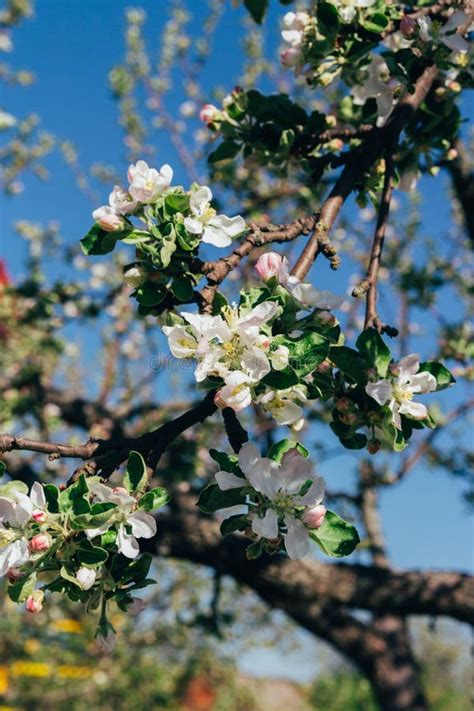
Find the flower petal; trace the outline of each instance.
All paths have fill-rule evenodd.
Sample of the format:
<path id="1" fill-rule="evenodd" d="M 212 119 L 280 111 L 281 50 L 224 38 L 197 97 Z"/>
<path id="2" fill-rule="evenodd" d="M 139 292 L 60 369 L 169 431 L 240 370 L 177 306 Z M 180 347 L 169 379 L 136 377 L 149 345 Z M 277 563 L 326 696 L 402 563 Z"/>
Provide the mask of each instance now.
<path id="1" fill-rule="evenodd" d="M 239 460 L 239 466 L 242 472 L 246 475 L 250 473 L 257 462 L 260 458 L 260 454 L 257 448 L 253 443 L 247 442 L 242 447 L 240 451 L 238 456 Z"/>
<path id="2" fill-rule="evenodd" d="M 272 540 L 278 537 L 278 517 L 276 513 L 273 509 L 267 509 L 264 518 L 254 517 L 252 524 L 252 529 L 255 534 L 261 537 Z"/>
<path id="3" fill-rule="evenodd" d="M 406 415 L 414 419 L 419 420 L 425 419 L 429 415 L 426 407 L 424 404 L 412 401 L 408 401 L 400 406 L 399 411 L 401 414 Z"/>
<path id="4" fill-rule="evenodd" d="M 150 514 L 143 511 L 136 511 L 128 517 L 127 522 L 131 527 L 133 536 L 137 538 L 152 538 L 156 533 L 157 527 L 155 518 Z"/>
<path id="5" fill-rule="evenodd" d="M 372 383 L 367 383 L 365 390 L 368 395 L 373 398 L 376 402 L 382 406 L 386 404 L 388 400 L 392 397 L 392 388 L 391 383 L 387 380 L 382 380 Z"/>
<path id="6" fill-rule="evenodd" d="M 309 552 L 309 543 L 308 530 L 300 520 L 290 515 L 286 515 L 284 519 L 288 530 L 285 536 L 285 547 L 290 558 L 295 559 L 301 559 Z"/>
<path id="7" fill-rule="evenodd" d="M 138 542 L 134 536 L 127 533 L 124 526 L 122 524 L 119 528 L 117 538 L 117 544 L 119 551 L 123 555 L 128 558 L 134 559 L 138 556 L 140 551 Z"/>
<path id="8" fill-rule="evenodd" d="M 38 482 L 34 482 L 31 489 L 30 494 L 30 498 L 35 507 L 42 510 L 46 508 L 46 500 L 43 486 Z"/>
<path id="9" fill-rule="evenodd" d="M 230 472 L 222 471 L 218 471 L 215 475 L 216 482 L 221 490 L 224 491 L 231 489 L 240 488 L 246 485 L 246 481 Z"/>

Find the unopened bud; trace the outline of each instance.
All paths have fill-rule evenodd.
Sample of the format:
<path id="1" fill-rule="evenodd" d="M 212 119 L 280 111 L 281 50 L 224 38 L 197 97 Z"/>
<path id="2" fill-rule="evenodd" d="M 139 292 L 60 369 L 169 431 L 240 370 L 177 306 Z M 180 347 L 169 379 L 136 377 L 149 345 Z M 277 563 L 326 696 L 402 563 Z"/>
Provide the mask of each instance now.
<path id="1" fill-rule="evenodd" d="M 49 536 L 45 534 L 38 534 L 32 538 L 29 542 L 29 547 L 32 552 L 41 552 L 45 551 L 49 549 L 51 545 L 51 540 Z"/>
<path id="2" fill-rule="evenodd" d="M 340 418 L 341 422 L 350 426 L 351 426 L 355 425 L 358 421 L 358 415 L 352 412 L 341 413 Z"/>
<path id="3" fill-rule="evenodd" d="M 202 108 L 199 114 L 199 119 L 207 125 L 211 124 L 219 113 L 217 107 L 211 104 L 205 104 Z"/>
<path id="4" fill-rule="evenodd" d="M 314 529 L 319 528 L 323 524 L 326 513 L 326 509 L 324 505 L 320 504 L 307 510 L 304 514 L 302 518 L 303 523 L 309 528 Z"/>
<path id="5" fill-rule="evenodd" d="M 97 576 L 97 572 L 91 568 L 84 567 L 79 568 L 76 574 L 76 578 L 81 586 L 82 590 L 87 591 L 93 586 Z"/>
<path id="6" fill-rule="evenodd" d="M 381 445 L 381 441 L 376 438 L 371 438 L 373 439 L 368 440 L 367 447 L 368 452 L 372 455 L 376 454 L 380 449 Z"/>
<path id="7" fill-rule="evenodd" d="M 261 278 L 266 281 L 273 277 L 278 277 L 283 262 L 281 255 L 275 252 L 269 252 L 264 254 L 260 255 L 255 265 L 255 269 Z"/>
<path id="8" fill-rule="evenodd" d="M 127 284 L 133 288 L 138 288 L 146 281 L 148 274 L 146 270 L 138 266 L 134 266 L 129 268 L 124 271 L 124 280 Z"/>
<path id="9" fill-rule="evenodd" d="M 281 52 L 280 57 L 281 63 L 283 67 L 291 69 L 297 66 L 301 63 L 302 55 L 301 49 L 297 47 L 290 47 Z"/>
<path id="10" fill-rule="evenodd" d="M 448 161 L 452 161 L 456 159 L 458 156 L 458 151 L 454 148 L 452 148 L 447 151 L 446 158 Z"/>
<path id="11" fill-rule="evenodd" d="M 341 150 L 344 146 L 344 142 L 342 139 L 338 138 L 333 138 L 329 143 L 329 149 L 336 152 Z"/>
<path id="12" fill-rule="evenodd" d="M 9 583 L 13 584 L 23 576 L 23 574 L 20 570 L 19 568 L 9 568 L 7 571 L 6 575 Z"/>
<path id="13" fill-rule="evenodd" d="M 448 84 L 447 88 L 451 91 L 455 93 L 457 93 L 461 92 L 462 88 L 460 83 L 456 81 L 453 81 Z"/>
<path id="14" fill-rule="evenodd" d="M 43 511 L 36 511 L 38 512 L 34 512 L 32 516 L 34 520 L 38 523 L 43 523 L 45 522 L 47 517 L 45 512 Z"/>
<path id="15" fill-rule="evenodd" d="M 36 590 L 26 599 L 26 610 L 31 613 L 36 614 L 40 612 L 43 608 L 44 592 L 41 590 Z"/>

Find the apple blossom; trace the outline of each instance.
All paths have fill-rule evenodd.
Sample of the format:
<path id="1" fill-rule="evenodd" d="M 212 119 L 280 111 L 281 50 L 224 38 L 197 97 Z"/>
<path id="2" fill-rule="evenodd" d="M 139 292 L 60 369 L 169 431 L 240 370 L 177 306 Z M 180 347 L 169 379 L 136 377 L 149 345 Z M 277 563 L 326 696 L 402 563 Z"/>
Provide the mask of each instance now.
<path id="1" fill-rule="evenodd" d="M 97 575 L 96 570 L 91 568 L 86 567 L 82 566 L 76 573 L 76 578 L 81 586 L 82 590 L 86 591 L 90 589 L 94 585 Z"/>
<path id="2" fill-rule="evenodd" d="M 141 510 L 135 510 L 137 502 L 135 498 L 127 493 L 123 487 L 117 487 L 113 489 L 99 482 L 93 482 L 89 488 L 96 500 L 104 503 L 109 502 L 117 505 L 117 514 L 101 526 L 91 529 L 86 529 L 87 536 L 92 539 L 109 529 L 112 521 L 118 523 L 117 544 L 119 551 L 128 558 L 136 558 L 140 552 L 137 538 L 151 538 L 156 532 L 156 522 L 153 516 Z M 127 529 L 131 529 L 130 533 Z"/>
<path id="3" fill-rule="evenodd" d="M 109 204 L 117 215 L 124 215 L 132 213 L 137 208 L 137 202 L 130 193 L 123 189 L 121 186 L 115 185 L 109 196 Z"/>
<path id="4" fill-rule="evenodd" d="M 203 242 L 211 244 L 217 247 L 225 247 L 231 244 L 232 240 L 246 230 L 246 223 L 241 216 L 237 216 L 230 218 L 224 215 L 217 215 L 215 210 L 209 205 L 212 198 L 212 191 L 206 186 L 201 186 L 191 194 L 190 201 L 191 216 L 185 217 L 184 221 L 184 225 L 187 231 L 192 234 L 200 235 Z"/>
<path id="5" fill-rule="evenodd" d="M 44 592 L 41 590 L 36 590 L 26 599 L 26 610 L 31 613 L 36 614 L 40 612 L 43 608 Z"/>
<path id="6" fill-rule="evenodd" d="M 374 98 L 376 102 L 378 115 L 377 126 L 383 126 L 391 113 L 396 102 L 395 93 L 399 85 L 396 81 L 391 79 L 388 67 L 384 59 L 379 55 L 372 55 L 371 62 L 367 69 L 368 73 L 367 79 L 361 84 L 355 85 L 352 89 L 353 100 L 355 105 L 364 105 L 369 98 Z"/>
<path id="7" fill-rule="evenodd" d="M 255 269 L 259 275 L 264 281 L 268 281 L 270 278 L 279 277 L 281 271 L 283 259 L 281 255 L 275 252 L 268 252 L 260 255 L 255 265 Z"/>
<path id="8" fill-rule="evenodd" d="M 93 218 L 102 229 L 109 232 L 120 231 L 125 227 L 125 223 L 122 217 L 116 214 L 113 208 L 109 206 L 102 206 L 94 210 L 92 214 Z"/>
<path id="9" fill-rule="evenodd" d="M 9 569 L 19 567 L 29 560 L 30 554 L 27 540 L 19 533 L 12 529 L 6 529 L 0 521 L 0 577 L 4 576 Z"/>
<path id="10" fill-rule="evenodd" d="M 212 123 L 216 116 L 220 113 L 217 107 L 211 104 L 205 104 L 202 108 L 199 114 L 199 118 L 203 123 L 208 124 Z"/>
<path id="11" fill-rule="evenodd" d="M 427 372 L 419 372 L 420 363 L 418 354 L 412 354 L 401 359 L 391 371 L 392 378 L 367 383 L 365 390 L 367 394 L 382 406 L 387 404 L 391 411 L 394 424 L 398 429 L 402 429 L 401 414 L 416 420 L 425 419 L 428 415 L 427 408 L 422 403 L 413 402 L 413 396 L 418 393 L 426 393 L 436 390 L 437 383 L 433 375 Z"/>
<path id="12" fill-rule="evenodd" d="M 29 542 L 29 547 L 32 553 L 43 552 L 47 550 L 51 547 L 51 539 L 49 535 L 43 534 L 36 534 Z"/>
<path id="13" fill-rule="evenodd" d="M 271 414 L 278 424 L 283 425 L 288 425 L 299 430 L 303 422 L 301 422 L 303 415 L 303 409 L 299 403 L 303 403 L 307 401 L 306 389 L 304 385 L 296 385 L 289 388 L 276 390 L 269 388 L 262 394 L 257 397 L 255 401 L 261 405 L 265 411 Z"/>
<path id="14" fill-rule="evenodd" d="M 255 445 L 246 442 L 240 450 L 238 459 L 239 467 L 245 476 L 245 480 L 230 472 L 220 471 L 215 474 L 216 481 L 221 491 L 250 485 L 256 491 L 264 496 L 262 507 L 258 513 L 252 514 L 252 530 L 257 536 L 271 540 L 278 539 L 280 532 L 280 524 L 287 528 L 282 532 L 286 549 L 290 558 L 296 559 L 304 557 L 309 549 L 308 529 L 313 525 L 305 525 L 304 517 L 321 504 L 324 494 L 324 479 L 314 476 L 312 463 L 293 448 L 284 453 L 280 463 L 268 458 L 261 458 Z M 318 509 L 317 522 L 321 525 L 325 510 Z M 312 523 L 316 517 L 312 515 L 309 519 Z"/>
<path id="15" fill-rule="evenodd" d="M 310 21 L 310 16 L 305 12 L 287 12 L 283 18 L 283 23 L 285 28 L 281 33 L 282 39 L 293 47 L 297 47 L 301 45 L 303 41 L 305 29 Z"/>
<path id="16" fill-rule="evenodd" d="M 166 164 L 161 167 L 159 171 L 153 168 L 150 168 L 144 160 L 140 160 L 135 164 L 131 164 L 128 170 L 129 192 L 133 199 L 146 204 L 152 202 L 170 186 L 173 176 L 173 171 L 171 167 Z"/>
<path id="17" fill-rule="evenodd" d="M 300 48 L 295 46 L 296 47 L 290 47 L 284 50 L 280 54 L 280 58 L 282 66 L 286 68 L 291 69 L 296 67 L 301 64 L 303 54 Z"/>
<path id="18" fill-rule="evenodd" d="M 217 391 L 214 400 L 215 404 L 220 408 L 230 407 L 236 412 L 243 410 L 251 404 L 252 398 L 252 392 L 248 380 L 248 376 L 241 372 L 236 371 L 229 374 L 225 379 L 225 385 Z"/>
<path id="19" fill-rule="evenodd" d="M 469 49 L 469 43 L 457 32 L 463 28 L 467 27 L 470 21 L 470 16 L 461 10 L 453 13 L 445 25 L 441 27 L 439 23 L 434 23 L 429 16 L 425 16 L 418 18 L 419 31 L 420 37 L 424 42 L 432 41 L 436 43 L 440 42 L 450 49 L 455 52 L 466 53 Z"/>

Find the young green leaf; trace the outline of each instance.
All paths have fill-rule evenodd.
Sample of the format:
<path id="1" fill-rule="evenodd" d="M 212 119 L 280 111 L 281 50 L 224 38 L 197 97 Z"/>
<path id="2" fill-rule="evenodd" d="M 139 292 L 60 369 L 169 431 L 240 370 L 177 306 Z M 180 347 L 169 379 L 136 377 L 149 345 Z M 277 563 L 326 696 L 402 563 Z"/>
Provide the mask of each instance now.
<path id="1" fill-rule="evenodd" d="M 145 462 L 141 454 L 132 450 L 129 455 L 126 471 L 124 477 L 124 485 L 128 492 L 133 494 L 137 493 L 141 493 L 145 490 L 148 480 L 148 476 Z"/>
<path id="2" fill-rule="evenodd" d="M 356 342 L 357 348 L 367 359 L 376 370 L 378 375 L 383 378 L 386 376 L 391 359 L 391 355 L 390 350 L 383 340 L 378 332 L 376 328 L 369 328 L 361 333 Z"/>
<path id="3" fill-rule="evenodd" d="M 317 529 L 310 530 L 309 534 L 311 539 L 315 541 L 326 554 L 332 557 L 341 557 L 346 556 L 352 553 L 360 541 L 358 533 L 355 527 L 337 515 L 334 511 L 327 510 L 322 526 Z"/>

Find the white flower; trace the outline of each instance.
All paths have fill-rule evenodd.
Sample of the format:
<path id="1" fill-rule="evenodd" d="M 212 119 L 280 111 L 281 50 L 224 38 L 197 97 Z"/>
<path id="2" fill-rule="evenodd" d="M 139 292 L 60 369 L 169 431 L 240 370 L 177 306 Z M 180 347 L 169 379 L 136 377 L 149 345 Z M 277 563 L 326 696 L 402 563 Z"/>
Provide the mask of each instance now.
<path id="1" fill-rule="evenodd" d="M 224 215 L 217 215 L 215 210 L 209 205 L 212 198 L 212 191 L 206 186 L 202 186 L 190 195 L 190 208 L 192 215 L 184 218 L 184 225 L 187 231 L 193 234 L 201 235 L 202 241 L 218 247 L 225 247 L 231 244 L 232 239 L 236 237 L 243 232 L 246 228 L 245 222 L 241 216 L 237 216 L 230 218 Z"/>
<path id="2" fill-rule="evenodd" d="M 76 573 L 76 577 L 83 591 L 89 590 L 94 584 L 98 573 L 94 569 L 85 567 L 81 567 Z"/>
<path id="3" fill-rule="evenodd" d="M 371 63 L 368 67 L 368 76 L 365 82 L 361 85 L 357 85 L 352 88 L 352 92 L 354 104 L 359 105 L 364 105 L 369 98 L 375 98 L 377 106 L 378 115 L 377 126 L 383 126 L 391 113 L 395 104 L 395 90 L 398 85 L 395 81 L 390 79 L 390 75 L 388 67 L 383 58 L 379 55 L 373 55 Z"/>
<path id="4" fill-rule="evenodd" d="M 420 420 L 425 419 L 428 415 L 427 409 L 422 403 L 413 402 L 413 394 L 424 393 L 436 390 L 437 383 L 433 375 L 427 372 L 419 373 L 419 354 L 412 354 L 401 359 L 398 364 L 391 366 L 392 378 L 366 384 L 366 393 L 382 406 L 387 404 L 392 412 L 393 421 L 398 430 L 402 427 L 400 415 L 405 415 L 413 419 Z"/>
<path id="5" fill-rule="evenodd" d="M 338 7 L 339 14 L 344 22 L 348 23 L 352 22 L 359 8 L 361 9 L 369 7 L 375 4 L 376 0 L 333 0 L 333 4 Z"/>
<path id="6" fill-rule="evenodd" d="M 148 275 L 148 271 L 140 266 L 135 265 L 126 269 L 124 272 L 124 282 L 133 288 L 137 288 L 141 286 L 146 280 Z"/>
<path id="7" fill-rule="evenodd" d="M 278 276 L 280 284 L 286 288 L 299 303 L 303 309 L 315 309 L 328 310 L 340 307 L 344 300 L 343 298 L 333 294 L 332 292 L 320 290 L 316 288 L 311 284 L 306 282 L 301 282 L 299 278 L 290 275 L 288 261 L 286 257 L 284 257 L 279 268 Z"/>
<path id="8" fill-rule="evenodd" d="M 16 117 L 11 114 L 0 109 L 0 130 L 5 130 L 11 128 L 16 125 L 17 121 Z"/>
<path id="9" fill-rule="evenodd" d="M 31 519 L 33 512 L 33 504 L 31 500 L 26 494 L 19 490 L 14 488 L 10 488 L 7 495 L 0 496 L 0 524 L 6 523 L 17 528 L 21 528 Z"/>
<path id="10" fill-rule="evenodd" d="M 111 502 L 116 504 L 118 508 L 117 513 L 108 521 L 98 528 L 86 530 L 87 537 L 92 538 L 105 532 L 114 523 L 118 523 L 117 544 L 120 553 L 129 558 L 134 558 L 138 556 L 139 550 L 138 538 L 152 538 L 156 532 L 156 522 L 153 516 L 144 511 L 134 510 L 137 501 L 121 487 L 111 488 L 99 482 L 95 482 L 90 485 L 90 489 L 96 499 L 101 502 Z M 131 527 L 131 534 L 126 528 Z"/>
<path id="11" fill-rule="evenodd" d="M 5 575 L 10 568 L 16 568 L 22 565 L 28 561 L 30 555 L 27 541 L 25 537 L 20 537 L 18 533 L 12 529 L 7 529 L 0 522 L 0 577 Z"/>
<path id="12" fill-rule="evenodd" d="M 418 19 L 418 23 L 420 30 L 420 38 L 425 42 L 432 41 L 436 43 L 440 42 L 453 51 L 463 53 L 469 51 L 469 44 L 457 31 L 468 24 L 471 18 L 465 12 L 459 11 L 453 13 L 444 26 L 440 27 L 438 23 L 433 23 L 430 17 L 424 16 Z"/>
<path id="13" fill-rule="evenodd" d="M 293 47 L 297 47 L 302 44 L 303 39 L 306 26 L 310 21 L 309 15 L 305 12 L 287 12 L 283 18 L 283 23 L 285 28 L 281 33 L 282 38 Z"/>
<path id="14" fill-rule="evenodd" d="M 216 473 L 216 481 L 222 490 L 242 487 L 250 484 L 256 491 L 265 496 L 268 501 L 263 516 L 253 516 L 252 529 L 256 535 L 272 540 L 279 536 L 279 520 L 283 521 L 286 528 L 284 535 L 285 546 L 289 556 L 295 559 L 304 557 L 309 549 L 308 529 L 299 517 L 300 513 L 304 514 L 322 502 L 324 495 L 324 479 L 314 476 L 312 463 L 292 448 L 283 455 L 280 464 L 269 458 L 261 458 L 255 445 L 247 442 L 239 452 L 239 466 L 247 481 L 231 473 L 221 471 Z"/>
<path id="15" fill-rule="evenodd" d="M 299 425 L 303 417 L 303 409 L 299 403 L 303 403 L 307 401 L 306 391 L 304 385 L 296 385 L 289 388 L 280 390 L 274 389 L 268 389 L 256 398 L 256 402 L 262 405 L 263 409 L 271 414 L 278 424 L 292 426 Z"/>
<path id="16" fill-rule="evenodd" d="M 135 164 L 130 165 L 128 170 L 129 192 L 134 199 L 142 203 L 151 203 L 170 186 L 173 176 L 173 169 L 167 164 L 163 165 L 159 171 L 153 168 L 149 168 L 148 164 L 144 160 L 140 160 Z"/>
<path id="17" fill-rule="evenodd" d="M 225 379 L 225 386 L 217 391 L 214 400 L 215 404 L 220 408 L 230 407 L 236 412 L 243 410 L 251 404 L 252 398 L 252 392 L 248 380 L 248 376 L 241 372 L 236 371 L 229 374 Z"/>
<path id="18" fill-rule="evenodd" d="M 242 314 L 237 307 L 226 307 L 222 310 L 223 316 L 211 316 L 182 312 L 181 316 L 188 322 L 188 326 L 179 325 L 163 328 L 164 332 L 168 339 L 172 353 L 178 358 L 195 357 L 198 362 L 195 372 L 196 382 L 201 382 L 210 376 L 223 378 L 227 382 L 227 376 L 236 371 L 244 374 L 247 383 L 257 383 L 271 371 L 270 356 L 276 355 L 276 363 L 284 357 L 283 351 L 270 355 L 271 337 L 261 334 L 261 329 L 277 315 L 278 307 L 276 303 L 268 301 L 258 305 L 249 312 Z M 225 390 L 224 397 L 228 396 L 233 388 L 240 384 L 229 382 L 230 390 Z"/>
<path id="19" fill-rule="evenodd" d="M 137 201 L 133 198 L 131 194 L 116 184 L 109 196 L 109 204 L 117 215 L 125 215 L 134 211 L 137 206 Z"/>
<path id="20" fill-rule="evenodd" d="M 295 46 L 294 47 L 290 47 L 282 51 L 280 55 L 281 65 L 289 69 L 297 67 L 301 63 L 303 55 L 302 51 L 299 47 Z"/>

